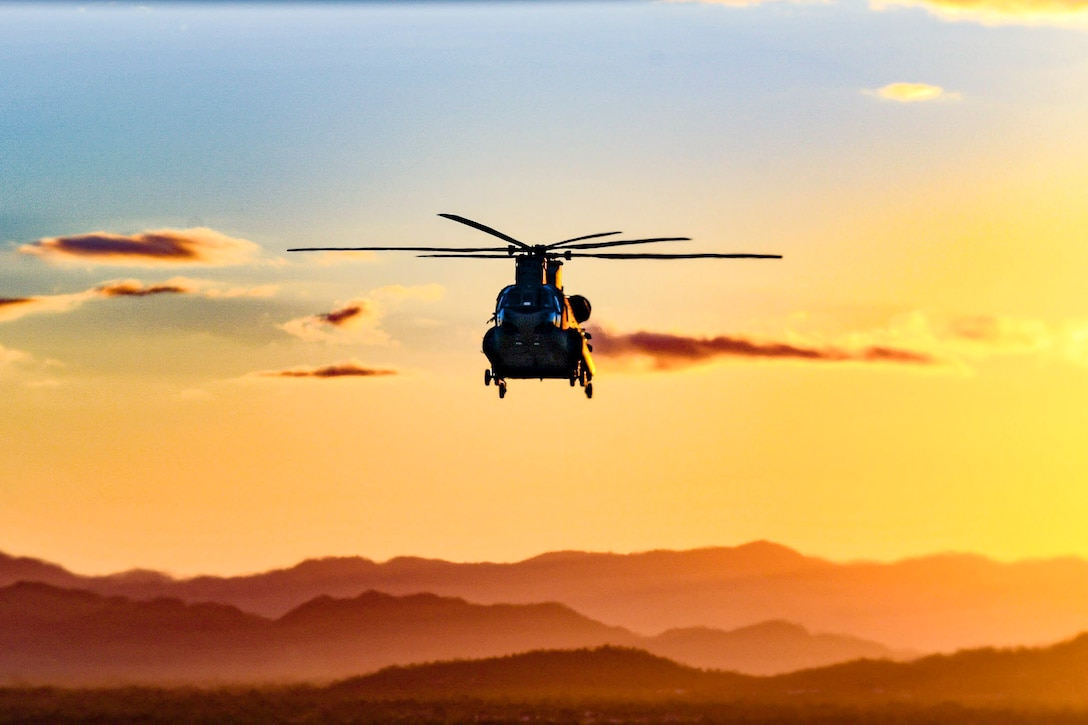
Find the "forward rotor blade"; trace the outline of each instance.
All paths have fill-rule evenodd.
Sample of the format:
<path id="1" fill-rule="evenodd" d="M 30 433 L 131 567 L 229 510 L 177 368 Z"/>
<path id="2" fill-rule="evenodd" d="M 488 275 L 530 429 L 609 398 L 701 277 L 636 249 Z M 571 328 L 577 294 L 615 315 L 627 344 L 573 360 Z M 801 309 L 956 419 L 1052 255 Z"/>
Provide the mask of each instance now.
<path id="1" fill-rule="evenodd" d="M 506 259 L 508 260 L 513 258 L 509 253 L 505 254 L 492 254 L 488 253 L 480 254 L 465 254 L 443 253 L 434 253 L 430 254 L 421 254 L 417 257 L 426 258 L 450 258 L 473 259 Z"/>
<path id="2" fill-rule="evenodd" d="M 662 242 L 685 241 L 690 241 L 690 238 L 682 237 L 674 238 L 652 238 L 632 240 L 618 240 L 603 242 L 592 242 L 581 244 L 572 244 L 565 247 L 559 248 L 559 252 L 568 249 L 592 249 L 608 247 L 641 244 Z M 548 249 L 556 249 L 554 245 Z"/>
<path id="3" fill-rule="evenodd" d="M 458 222 L 492 235 L 523 248 L 531 248 L 531 246 L 490 227 L 466 218 L 457 215 L 441 213 L 439 216 Z"/>
<path id="4" fill-rule="evenodd" d="M 461 252 L 466 253 L 489 252 L 509 252 L 509 248 L 505 247 L 501 248 L 494 247 L 486 248 L 461 248 L 439 247 L 314 247 L 310 248 L 296 248 L 285 250 L 290 252 L 307 251 L 385 251 L 434 252 Z"/>
<path id="5" fill-rule="evenodd" d="M 587 235 L 569 239 L 547 245 L 548 248 L 553 248 L 570 243 L 599 237 L 610 236 L 623 233 L 618 231 L 601 233 Z"/>
<path id="6" fill-rule="evenodd" d="M 693 253 L 683 254 L 639 253 L 571 253 L 571 258 L 578 258 L 620 259 L 625 260 L 648 259 L 670 260 L 677 259 L 701 259 L 705 258 L 726 259 L 781 259 L 783 255 L 736 253 Z"/>

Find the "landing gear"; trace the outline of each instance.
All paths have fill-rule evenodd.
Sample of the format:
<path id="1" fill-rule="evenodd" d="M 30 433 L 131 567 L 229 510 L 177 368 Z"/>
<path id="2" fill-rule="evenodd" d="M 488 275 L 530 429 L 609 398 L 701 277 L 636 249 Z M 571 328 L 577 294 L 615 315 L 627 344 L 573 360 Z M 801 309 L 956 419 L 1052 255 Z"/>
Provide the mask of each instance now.
<path id="1" fill-rule="evenodd" d="M 498 395 L 500 399 L 504 398 L 507 390 L 507 386 L 505 380 L 498 379 L 496 383 L 498 390 Z"/>
<path id="2" fill-rule="evenodd" d="M 490 369 L 486 369 L 484 375 L 484 382 L 485 386 L 489 386 L 493 377 L 492 373 Z"/>
<path id="3" fill-rule="evenodd" d="M 587 399 L 591 399 L 593 396 L 592 374 L 584 363 L 580 363 L 578 371 L 578 382 L 584 389 Z M 571 385 L 573 386 L 574 382 L 572 378 Z"/>

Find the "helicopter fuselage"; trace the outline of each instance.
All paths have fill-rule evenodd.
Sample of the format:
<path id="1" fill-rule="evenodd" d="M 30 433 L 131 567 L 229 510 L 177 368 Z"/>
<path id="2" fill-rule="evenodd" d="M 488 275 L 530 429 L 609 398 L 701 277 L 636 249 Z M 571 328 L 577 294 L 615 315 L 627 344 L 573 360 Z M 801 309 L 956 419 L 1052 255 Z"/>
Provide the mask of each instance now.
<path id="1" fill-rule="evenodd" d="M 519 259 L 516 283 L 504 288 L 498 295 L 491 328 L 484 335 L 482 348 L 492 366 L 488 376 L 500 381 L 507 378 L 524 379 L 565 379 L 586 384 L 594 372 L 589 335 L 579 324 L 589 318 L 589 302 L 580 296 L 567 297 L 562 290 L 561 261 L 528 258 Z"/>

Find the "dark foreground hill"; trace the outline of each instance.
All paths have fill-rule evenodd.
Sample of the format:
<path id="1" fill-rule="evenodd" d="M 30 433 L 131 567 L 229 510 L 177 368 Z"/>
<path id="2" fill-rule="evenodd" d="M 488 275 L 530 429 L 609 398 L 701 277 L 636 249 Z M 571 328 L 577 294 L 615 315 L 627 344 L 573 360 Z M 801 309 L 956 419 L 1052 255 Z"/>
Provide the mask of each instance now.
<path id="1" fill-rule="evenodd" d="M 246 576 L 175 579 L 153 572 L 134 572 L 104 577 L 81 577 L 41 561 L 0 556 L 0 586 L 27 579 L 141 600 L 170 596 L 188 602 L 218 602 L 267 617 L 277 617 L 317 596 L 351 597 L 370 589 L 401 595 L 424 591 L 484 603 L 560 602 L 592 618 L 648 635 L 676 628 L 706 627 L 731 630 L 770 620 L 792 621 L 816 632 L 846 632 L 896 648 L 918 651 L 950 651 L 967 647 L 1049 643 L 1088 628 L 1088 561 L 1064 559 L 1003 563 L 969 555 L 942 555 L 889 563 L 837 563 L 806 556 L 773 543 L 757 542 L 745 546 L 626 554 L 557 552 L 514 563 L 454 563 L 438 560 L 403 557 L 380 563 L 357 557 L 310 560 L 290 568 Z"/>
<path id="2" fill-rule="evenodd" d="M 771 703 L 828 703 L 867 705 L 894 703 L 935 704 L 952 702 L 972 706 L 1023 708 L 1088 708 L 1088 634 L 1069 641 L 1043 649 L 1000 650 L 986 649 L 934 656 L 907 663 L 865 660 L 773 677 L 758 677 L 692 668 L 638 650 L 604 647 L 592 650 L 534 652 L 476 661 L 435 663 L 391 668 L 336 684 L 332 691 L 375 698 L 509 697 L 519 699 L 569 696 L 629 700 L 677 697 L 723 701 L 744 700 Z"/>
<path id="3" fill-rule="evenodd" d="M 1055 647 L 1028 652 L 984 650 L 899 664 L 864 662 L 768 679 L 694 669 L 636 650 L 612 647 L 572 651 L 539 651 L 498 658 L 398 667 L 320 687 L 314 685 L 204 689 L 127 688 L 84 690 L 45 688 L 0 688 L 0 722 L 36 723 L 117 722 L 166 723 L 199 721 L 249 723 L 523 723 L 798 723 L 836 725 L 922 722 L 932 725 L 1035 723 L 1082 723 L 1088 720 L 1088 688 L 1084 688 L 1087 639 L 1081 638 Z"/>
<path id="4" fill-rule="evenodd" d="M 476 605 L 460 599 L 423 594 L 398 597 L 371 591 L 346 600 L 320 596 L 273 620 L 217 603 L 187 604 L 174 598 L 137 601 L 26 581 L 0 589 L 0 682 L 55 684 L 251 682 L 325 680 L 359 674 L 390 665 L 458 658 L 478 658 L 544 648 L 582 648 L 608 644 L 647 648 L 696 665 L 741 669 L 751 659 L 753 672 L 782 671 L 870 656 L 887 657 L 891 652 L 877 644 L 828 635 L 814 635 L 787 623 L 769 623 L 734 632 L 699 629 L 649 638 L 591 620 L 560 604 Z"/>

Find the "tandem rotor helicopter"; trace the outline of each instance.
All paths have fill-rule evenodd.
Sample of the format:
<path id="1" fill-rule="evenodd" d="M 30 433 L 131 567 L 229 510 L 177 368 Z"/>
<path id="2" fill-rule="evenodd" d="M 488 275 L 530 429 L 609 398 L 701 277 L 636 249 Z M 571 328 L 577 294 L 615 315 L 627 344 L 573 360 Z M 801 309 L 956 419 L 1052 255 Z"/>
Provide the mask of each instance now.
<path id="1" fill-rule="evenodd" d="M 633 260 L 718 259 L 780 259 L 782 255 L 737 253 L 691 253 L 685 254 L 582 251 L 615 247 L 691 240 L 686 237 L 662 237 L 627 240 L 588 241 L 616 235 L 622 232 L 608 232 L 586 235 L 548 244 L 530 245 L 483 224 L 454 214 L 438 214 L 503 240 L 508 246 L 461 248 L 412 246 L 404 247 L 317 247 L 289 249 L 290 252 L 315 251 L 398 251 L 417 252 L 420 257 L 471 259 L 515 259 L 515 283 L 500 290 L 489 328 L 483 337 L 482 348 L 491 365 L 484 373 L 484 385 L 495 384 L 500 398 L 505 398 L 508 379 L 567 379 L 572 387 L 579 383 L 587 398 L 592 398 L 595 367 L 592 358 L 591 334 L 580 326 L 590 318 L 591 306 L 585 296 L 564 294 L 562 264 L 574 258 Z"/>

